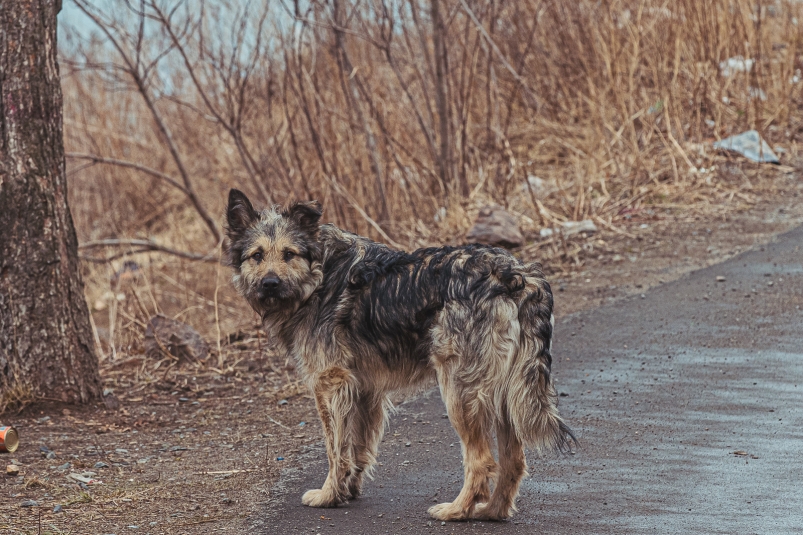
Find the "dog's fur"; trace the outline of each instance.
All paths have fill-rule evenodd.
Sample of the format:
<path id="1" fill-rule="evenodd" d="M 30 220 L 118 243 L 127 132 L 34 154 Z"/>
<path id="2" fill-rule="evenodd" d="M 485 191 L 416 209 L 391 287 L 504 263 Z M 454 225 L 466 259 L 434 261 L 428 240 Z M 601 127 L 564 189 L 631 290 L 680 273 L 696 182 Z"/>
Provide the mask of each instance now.
<path id="1" fill-rule="evenodd" d="M 563 449 L 574 437 L 557 413 L 555 391 L 550 380 L 553 297 L 539 265 L 522 263 L 504 250 L 478 245 L 421 249 L 408 254 L 329 225 L 319 225 L 321 206 L 313 201 L 256 211 L 242 192 L 231 190 L 227 212 L 228 259 L 234 271 L 233 284 L 263 320 L 272 335 L 294 357 L 315 398 L 324 431 L 330 471 L 321 489 L 308 490 L 301 499 L 306 506 L 331 507 L 359 495 L 363 477 L 374 463 L 390 406 L 389 393 L 436 378 L 451 421 L 461 440 L 465 475 L 464 488 L 453 502 L 433 506 L 428 512 L 438 520 L 505 519 L 513 513 L 521 479 L 526 475 L 524 448 Z M 495 430 L 500 462 L 494 461 L 490 439 Z"/>

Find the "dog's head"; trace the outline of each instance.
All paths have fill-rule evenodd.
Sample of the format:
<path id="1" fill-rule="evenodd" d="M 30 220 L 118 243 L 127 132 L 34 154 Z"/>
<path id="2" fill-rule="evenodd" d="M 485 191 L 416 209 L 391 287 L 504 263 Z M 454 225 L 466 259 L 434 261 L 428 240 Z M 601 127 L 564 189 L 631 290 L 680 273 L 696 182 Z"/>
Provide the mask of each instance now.
<path id="1" fill-rule="evenodd" d="M 294 312 L 314 291 L 321 282 L 322 276 L 320 267 L 321 249 L 318 239 L 319 225 L 322 209 L 317 201 L 293 203 L 285 208 L 275 207 L 267 208 L 259 212 L 255 210 L 245 194 L 233 188 L 229 195 L 226 218 L 227 254 L 229 263 L 234 271 L 233 281 L 236 288 L 256 311 L 265 319 L 274 314 Z"/>

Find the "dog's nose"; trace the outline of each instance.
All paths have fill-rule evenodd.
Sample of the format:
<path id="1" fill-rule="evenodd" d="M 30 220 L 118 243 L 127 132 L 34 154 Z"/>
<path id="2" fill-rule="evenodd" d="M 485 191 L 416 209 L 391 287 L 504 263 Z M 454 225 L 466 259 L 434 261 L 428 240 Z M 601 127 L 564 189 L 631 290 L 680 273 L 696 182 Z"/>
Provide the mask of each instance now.
<path id="1" fill-rule="evenodd" d="M 268 276 L 263 278 L 261 282 L 261 286 L 263 291 L 270 292 L 275 291 L 278 287 L 280 282 L 278 278 L 274 276 Z"/>

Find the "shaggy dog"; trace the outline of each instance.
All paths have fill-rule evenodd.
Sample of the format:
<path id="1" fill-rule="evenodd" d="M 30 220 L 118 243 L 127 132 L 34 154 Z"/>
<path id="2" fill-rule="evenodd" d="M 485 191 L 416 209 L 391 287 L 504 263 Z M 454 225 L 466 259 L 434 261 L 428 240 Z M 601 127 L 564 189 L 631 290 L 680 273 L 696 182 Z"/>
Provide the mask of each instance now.
<path id="1" fill-rule="evenodd" d="M 521 479 L 526 475 L 524 448 L 563 449 L 574 437 L 557 412 L 555 390 L 550 381 L 553 296 L 538 264 L 524 264 L 504 250 L 478 245 L 420 249 L 411 253 L 396 250 L 319 221 L 323 210 L 315 200 L 257 211 L 242 192 L 231 189 L 227 211 L 227 251 L 235 287 L 262 319 L 271 336 L 294 358 L 315 399 L 324 432 L 330 471 L 321 489 L 308 490 L 301 499 L 309 507 L 333 507 L 359 495 L 364 476 L 374 464 L 391 403 L 388 394 L 436 378 L 450 420 L 460 438 L 464 460 L 464 486 L 455 501 L 430 507 L 429 514 L 438 520 L 505 519 L 513 513 Z M 491 441 L 494 431 L 498 442 L 498 464 L 492 455 Z"/>

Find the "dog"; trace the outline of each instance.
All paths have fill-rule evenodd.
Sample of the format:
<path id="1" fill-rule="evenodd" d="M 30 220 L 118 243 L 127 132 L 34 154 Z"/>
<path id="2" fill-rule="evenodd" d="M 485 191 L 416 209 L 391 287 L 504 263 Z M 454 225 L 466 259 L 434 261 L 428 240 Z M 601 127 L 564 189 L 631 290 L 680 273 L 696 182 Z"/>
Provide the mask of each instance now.
<path id="1" fill-rule="evenodd" d="M 296 202 L 283 208 L 276 206 L 257 211 L 242 191 L 230 190 L 226 218 L 227 255 L 236 289 L 261 317 L 268 332 L 294 358 L 314 397 L 324 432 L 329 468 L 323 487 L 303 493 L 302 503 L 314 507 L 334 507 L 360 495 L 363 477 L 371 473 L 391 406 L 389 394 L 436 380 L 450 420 L 461 441 L 465 481 L 455 501 L 430 507 L 429 515 L 443 521 L 474 519 L 503 520 L 513 514 L 521 480 L 526 474 L 525 447 L 548 450 L 569 448 L 575 436 L 558 414 L 556 393 L 550 378 L 553 295 L 538 263 L 524 264 L 505 250 L 479 245 L 419 249 L 411 253 L 399 251 L 328 224 L 320 224 L 322 209 L 318 202 Z M 498 444 L 498 464 L 492 454 L 491 439 L 495 431 Z"/>

